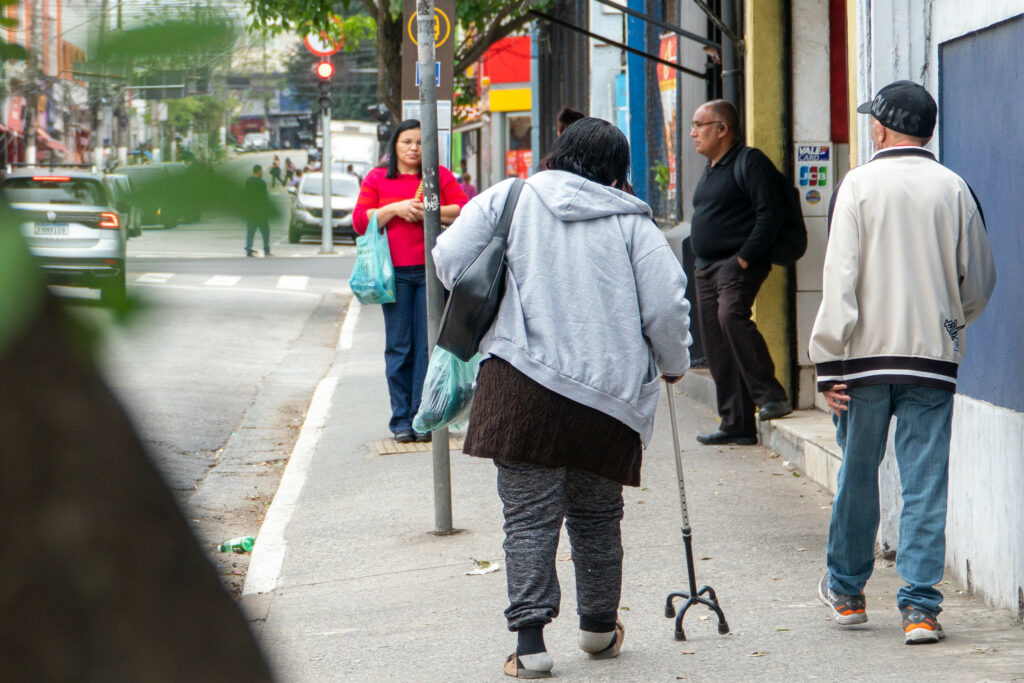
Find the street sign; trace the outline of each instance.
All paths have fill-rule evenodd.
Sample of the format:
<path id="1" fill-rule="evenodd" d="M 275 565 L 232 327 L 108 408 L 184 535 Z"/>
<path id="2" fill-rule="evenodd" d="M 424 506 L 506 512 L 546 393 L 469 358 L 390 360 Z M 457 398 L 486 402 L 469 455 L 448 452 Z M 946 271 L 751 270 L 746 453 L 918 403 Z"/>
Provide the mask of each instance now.
<path id="1" fill-rule="evenodd" d="M 304 39 L 304 43 L 307 49 L 314 55 L 320 57 L 326 57 L 332 55 L 341 50 L 344 44 L 344 35 L 337 44 L 330 42 L 327 32 L 321 32 L 307 34 Z M 340 27 L 342 21 L 336 17 L 332 17 L 332 21 Z"/>
<path id="2" fill-rule="evenodd" d="M 439 102 L 453 99 L 454 41 L 452 33 L 455 14 L 455 0 L 435 0 L 434 23 L 435 49 L 440 79 L 437 84 L 437 98 Z M 402 66 L 402 101 L 419 101 L 418 52 L 416 13 L 416 0 L 404 0 Z"/>
<path id="3" fill-rule="evenodd" d="M 440 88 L 441 82 L 441 62 L 435 62 L 435 83 L 436 87 Z M 420 66 L 418 62 L 416 65 L 416 76 L 415 81 L 417 88 L 421 85 L 420 77 Z"/>
<path id="4" fill-rule="evenodd" d="M 454 42 L 452 34 L 452 26 L 455 15 L 455 0 L 435 0 L 434 19 L 435 57 L 435 78 L 437 105 L 438 147 L 440 165 L 450 167 L 453 87 L 454 55 Z M 417 21 L 417 0 L 404 0 L 404 21 L 402 76 L 402 119 L 420 118 L 420 78 L 418 58 Z"/>

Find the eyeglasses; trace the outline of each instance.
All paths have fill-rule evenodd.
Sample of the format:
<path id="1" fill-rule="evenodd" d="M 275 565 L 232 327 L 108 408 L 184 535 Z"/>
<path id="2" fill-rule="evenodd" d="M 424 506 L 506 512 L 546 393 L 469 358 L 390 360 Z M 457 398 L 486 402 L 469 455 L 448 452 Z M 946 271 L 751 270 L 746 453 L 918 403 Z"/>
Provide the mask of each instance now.
<path id="1" fill-rule="evenodd" d="M 720 124 L 723 122 L 716 120 L 711 121 L 704 121 L 706 122 L 692 121 L 691 124 L 691 130 L 698 129 L 703 126 L 717 123 Z"/>

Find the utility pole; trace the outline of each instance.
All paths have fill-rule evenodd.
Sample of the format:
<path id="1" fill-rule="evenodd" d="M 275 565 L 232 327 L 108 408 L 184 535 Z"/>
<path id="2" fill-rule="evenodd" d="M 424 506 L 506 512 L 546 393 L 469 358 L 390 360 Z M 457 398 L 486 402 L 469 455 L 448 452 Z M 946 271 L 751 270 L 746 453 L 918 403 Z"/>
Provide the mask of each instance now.
<path id="1" fill-rule="evenodd" d="M 102 106 L 103 93 L 105 89 L 102 80 L 98 83 L 90 85 L 90 109 L 92 120 L 92 134 L 90 138 L 90 145 L 92 153 L 92 160 L 97 169 L 103 171 L 103 147 L 101 143 L 100 117 L 99 113 Z M 99 44 L 104 46 L 106 38 L 108 0 L 101 0 L 99 26 Z"/>
<path id="2" fill-rule="evenodd" d="M 40 77 L 40 61 L 42 46 L 42 23 L 41 0 L 31 0 L 30 15 L 30 48 L 28 52 L 27 75 L 25 93 L 26 100 L 24 125 L 25 141 L 25 162 L 31 165 L 37 164 L 37 133 L 38 103 L 40 92 L 38 85 Z"/>
<path id="3" fill-rule="evenodd" d="M 322 213 L 321 224 L 322 234 L 320 254 L 333 254 L 332 168 L 331 109 L 332 104 L 331 85 L 331 79 L 334 73 L 334 69 L 329 57 L 323 57 L 316 67 L 316 72 L 319 79 L 319 95 L 318 99 L 321 115 L 322 144 L 321 149 L 322 177 Z"/>
<path id="4" fill-rule="evenodd" d="M 131 59 L 129 58 L 125 73 L 125 82 L 119 92 L 116 112 L 117 122 L 117 150 L 118 166 L 127 166 L 128 155 L 130 124 L 130 117 L 129 113 L 130 103 L 128 93 L 132 78 L 132 71 Z M 120 14 L 120 2 L 117 8 Z"/>
<path id="5" fill-rule="evenodd" d="M 443 304 L 443 291 L 437 278 L 431 252 L 440 230 L 439 163 L 438 140 L 437 86 L 435 78 L 435 0 L 417 0 L 417 34 L 420 81 L 420 121 L 422 141 L 421 167 L 423 191 L 428 339 L 431 349 L 436 342 Z M 432 442 L 435 509 L 435 532 L 439 534 L 453 533 L 452 518 L 450 460 L 448 429 L 434 431 Z"/>
<path id="6" fill-rule="evenodd" d="M 730 30 L 721 32 L 722 49 L 721 53 L 723 98 L 736 106 L 741 122 L 741 130 L 745 130 L 743 123 L 745 110 L 744 105 L 744 76 L 742 46 L 734 40 L 733 36 L 741 35 L 742 11 L 735 0 L 723 0 L 721 8 L 721 22 Z"/>

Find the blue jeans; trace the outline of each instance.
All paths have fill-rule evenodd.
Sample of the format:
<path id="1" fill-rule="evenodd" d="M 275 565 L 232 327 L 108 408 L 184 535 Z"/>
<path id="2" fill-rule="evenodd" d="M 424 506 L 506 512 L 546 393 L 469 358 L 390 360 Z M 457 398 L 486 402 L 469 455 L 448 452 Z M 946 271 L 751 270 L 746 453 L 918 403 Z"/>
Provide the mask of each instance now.
<path id="1" fill-rule="evenodd" d="M 386 343 L 385 353 L 386 373 L 390 397 L 392 414 L 389 427 L 394 434 L 412 429 L 412 421 L 419 408 L 428 361 L 425 268 L 421 266 L 395 267 L 395 302 L 382 305 L 385 323 Z"/>
<path id="2" fill-rule="evenodd" d="M 270 254 L 269 233 L 269 224 L 264 221 L 247 221 L 246 245 L 245 248 L 247 253 L 252 251 L 254 236 L 257 229 L 261 232 L 265 254 Z"/>
<path id="3" fill-rule="evenodd" d="M 833 505 L 826 559 L 830 577 L 829 587 L 838 594 L 859 596 L 872 572 L 875 554 L 875 541 L 879 523 L 879 497 L 878 470 L 884 455 L 891 416 L 897 417 L 894 443 L 902 490 L 903 506 L 900 521 L 896 566 L 906 585 L 898 590 L 898 607 L 910 605 L 938 614 L 943 596 L 935 587 L 942 579 L 944 569 L 949 447 L 954 393 L 913 385 L 885 384 L 849 389 L 849 409 L 833 420 L 837 428 L 836 439 L 843 452 L 843 461 L 838 476 L 838 488 Z"/>

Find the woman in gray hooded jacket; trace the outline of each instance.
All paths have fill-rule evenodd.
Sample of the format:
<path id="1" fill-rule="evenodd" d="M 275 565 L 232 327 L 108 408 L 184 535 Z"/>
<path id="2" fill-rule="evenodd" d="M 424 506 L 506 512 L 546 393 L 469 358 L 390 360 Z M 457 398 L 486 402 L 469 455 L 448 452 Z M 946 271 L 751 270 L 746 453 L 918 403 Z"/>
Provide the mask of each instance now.
<path id="1" fill-rule="evenodd" d="M 639 486 L 642 448 L 650 440 L 659 392 L 659 375 L 675 382 L 689 368 L 689 311 L 682 268 L 652 218 L 649 206 L 628 192 L 629 145 L 622 133 L 610 122 L 587 117 L 567 128 L 543 163 L 544 169 L 525 182 L 508 237 L 506 290 L 495 322 L 481 342 L 483 360 L 463 452 L 495 460 L 498 490 L 503 503 L 509 607 L 505 611 L 509 629 L 518 635 L 517 650 L 505 660 L 505 674 L 522 678 L 549 676 L 554 664 L 543 641 L 543 627 L 558 615 L 560 596 L 554 560 L 563 521 L 572 543 L 580 624 L 580 647 L 594 659 L 617 657 L 625 632 L 617 618 L 621 586 L 623 485 Z M 439 240 L 432 253 L 440 280 L 449 288 L 493 234 L 510 188 L 510 179 L 476 196 Z"/>

